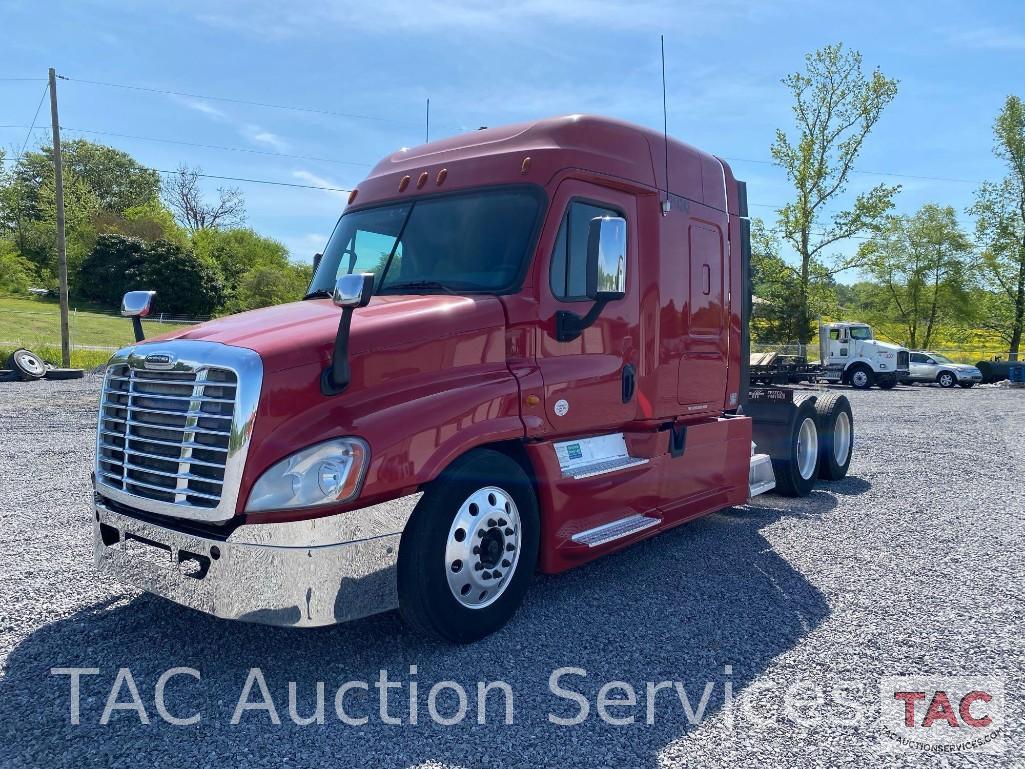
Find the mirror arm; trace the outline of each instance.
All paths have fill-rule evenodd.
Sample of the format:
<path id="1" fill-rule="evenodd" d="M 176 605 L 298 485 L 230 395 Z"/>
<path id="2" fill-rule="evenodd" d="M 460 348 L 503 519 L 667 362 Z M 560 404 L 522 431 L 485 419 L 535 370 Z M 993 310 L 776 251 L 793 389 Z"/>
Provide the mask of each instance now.
<path id="1" fill-rule="evenodd" d="M 131 318 L 136 343 L 137 342 L 142 342 L 145 338 L 140 315 L 136 315 Z"/>
<path id="2" fill-rule="evenodd" d="M 338 332 L 335 337 L 331 365 L 324 370 L 321 377 L 321 392 L 327 396 L 336 395 L 344 391 L 349 384 L 351 375 L 348 350 L 351 320 L 354 308 L 350 307 L 344 307 L 339 322 Z"/>
<path id="3" fill-rule="evenodd" d="M 586 314 L 582 317 L 571 311 L 565 311 L 561 310 L 556 312 L 556 340 L 562 342 L 568 342 L 577 338 L 595 322 L 606 305 L 618 295 L 600 295 Z"/>

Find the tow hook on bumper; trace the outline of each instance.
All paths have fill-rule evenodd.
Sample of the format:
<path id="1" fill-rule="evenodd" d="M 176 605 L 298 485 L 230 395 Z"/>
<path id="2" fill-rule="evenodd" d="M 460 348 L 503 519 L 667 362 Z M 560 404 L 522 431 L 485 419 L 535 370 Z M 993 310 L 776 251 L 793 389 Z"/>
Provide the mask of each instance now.
<path id="1" fill-rule="evenodd" d="M 96 498 L 94 528 L 94 560 L 99 570 L 129 584 L 218 617 L 285 626 L 319 626 L 348 621 L 394 608 L 397 604 L 396 565 L 401 534 L 421 494 L 417 493 L 358 510 L 308 521 L 240 526 L 224 540 L 189 534 L 119 513 Z"/>

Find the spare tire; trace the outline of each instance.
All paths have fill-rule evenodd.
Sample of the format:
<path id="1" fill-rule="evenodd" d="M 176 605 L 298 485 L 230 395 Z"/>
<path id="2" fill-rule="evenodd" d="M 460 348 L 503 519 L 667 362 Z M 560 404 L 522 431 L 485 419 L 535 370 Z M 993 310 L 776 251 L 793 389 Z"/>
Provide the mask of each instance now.
<path id="1" fill-rule="evenodd" d="M 7 381 L 12 381 L 21 378 L 15 372 L 9 369 L 0 369 L 0 382 Z"/>
<path id="2" fill-rule="evenodd" d="M 49 368 L 44 375 L 47 380 L 65 380 L 78 379 L 83 377 L 84 373 L 82 369 Z"/>
<path id="3" fill-rule="evenodd" d="M 819 423 L 819 453 L 818 476 L 825 480 L 840 480 L 846 476 L 850 465 L 853 447 L 853 419 L 852 410 L 848 399 L 843 393 L 833 392 L 822 396 L 816 401 L 815 408 Z"/>
<path id="4" fill-rule="evenodd" d="M 37 380 L 43 378 L 47 370 L 47 366 L 43 360 L 29 350 L 22 348 L 14 351 L 9 357 L 7 361 L 7 367 L 18 373 L 23 380 Z"/>

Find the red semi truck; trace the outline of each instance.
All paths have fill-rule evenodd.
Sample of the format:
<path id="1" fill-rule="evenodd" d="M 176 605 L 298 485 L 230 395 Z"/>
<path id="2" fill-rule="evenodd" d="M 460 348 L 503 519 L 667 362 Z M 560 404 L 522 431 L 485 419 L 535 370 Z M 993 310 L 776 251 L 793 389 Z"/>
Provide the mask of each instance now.
<path id="1" fill-rule="evenodd" d="M 329 625 L 394 608 L 414 627 L 453 641 L 471 641 L 494 631 L 512 617 L 535 571 L 555 574 L 773 488 L 788 495 L 806 495 L 817 478 L 843 478 L 852 456 L 852 416 L 846 397 L 747 386 L 750 236 L 745 187 L 721 159 L 647 129 L 604 118 L 576 115 L 470 133 L 401 151 L 381 161 L 350 196 L 302 301 L 235 315 L 145 341 L 139 319 L 149 311 L 153 292 L 126 294 L 123 313 L 133 317 L 139 342 L 116 353 L 106 369 L 98 422 L 95 471 L 95 561 L 101 572 L 215 616 L 289 626 Z"/>

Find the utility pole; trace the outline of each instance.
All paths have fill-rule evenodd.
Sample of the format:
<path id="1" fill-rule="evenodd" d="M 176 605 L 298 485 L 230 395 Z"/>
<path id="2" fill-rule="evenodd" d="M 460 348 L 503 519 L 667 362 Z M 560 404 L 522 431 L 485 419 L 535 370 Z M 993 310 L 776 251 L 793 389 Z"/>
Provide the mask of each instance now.
<path id="1" fill-rule="evenodd" d="M 59 119 L 58 111 L 55 68 L 49 68 L 49 87 L 52 129 L 52 149 L 55 179 L 56 221 L 56 234 L 58 263 L 62 365 L 66 368 L 70 367 L 69 303 L 65 229 L 65 216 Z"/>
<path id="2" fill-rule="evenodd" d="M 430 101 L 429 96 L 426 101 L 426 120 L 425 139 L 425 143 L 429 143 L 430 115 Z"/>

